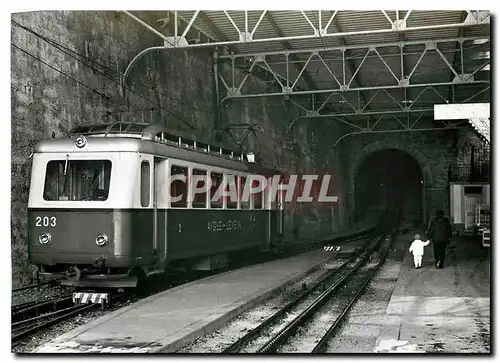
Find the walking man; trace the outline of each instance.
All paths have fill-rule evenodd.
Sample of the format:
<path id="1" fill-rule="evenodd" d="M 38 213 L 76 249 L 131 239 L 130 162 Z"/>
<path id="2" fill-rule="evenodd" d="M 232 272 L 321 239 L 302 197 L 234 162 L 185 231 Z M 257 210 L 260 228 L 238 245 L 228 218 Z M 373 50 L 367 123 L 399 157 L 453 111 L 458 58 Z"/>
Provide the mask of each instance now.
<path id="1" fill-rule="evenodd" d="M 444 263 L 446 247 L 450 240 L 452 236 L 452 229 L 450 223 L 448 219 L 444 217 L 444 213 L 441 209 L 436 211 L 436 216 L 430 223 L 427 235 L 433 243 L 435 260 L 436 260 L 436 268 L 440 269 L 443 267 Z"/>

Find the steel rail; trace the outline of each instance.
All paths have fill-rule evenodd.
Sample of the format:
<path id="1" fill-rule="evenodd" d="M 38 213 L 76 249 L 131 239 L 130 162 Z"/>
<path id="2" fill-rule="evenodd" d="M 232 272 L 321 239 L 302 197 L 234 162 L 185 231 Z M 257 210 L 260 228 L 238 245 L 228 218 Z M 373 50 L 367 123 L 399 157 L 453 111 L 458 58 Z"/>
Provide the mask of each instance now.
<path id="1" fill-rule="evenodd" d="M 347 261 L 332 272 L 328 272 L 320 277 L 320 279 L 311 287 L 304 291 L 297 297 L 291 301 L 278 311 L 245 335 L 223 351 L 222 353 L 237 353 L 241 348 L 247 344 L 261 332 L 261 331 L 269 326 L 277 320 L 282 317 L 289 311 L 300 303 L 312 293 L 316 289 L 321 286 L 324 282 L 331 278 L 333 274 L 337 273 L 344 269 L 353 259 Z"/>
<path id="2" fill-rule="evenodd" d="M 80 305 L 76 305 L 57 310 L 47 314 L 30 318 L 22 321 L 12 323 L 11 326 L 12 332 L 11 341 L 14 346 L 21 340 L 28 336 L 32 335 L 39 331 L 39 330 L 47 328 L 59 322 L 76 315 L 84 311 L 95 309 L 101 306 L 101 304 L 84 304 Z M 131 295 L 124 293 L 119 295 L 117 295 L 113 300 L 115 301 L 127 298 Z"/>
<path id="3" fill-rule="evenodd" d="M 22 315 L 27 316 L 31 312 L 35 312 L 39 314 L 52 310 L 58 305 L 64 304 L 65 305 L 72 302 L 72 298 L 71 294 L 66 296 L 61 296 L 57 297 L 47 300 L 39 302 L 34 301 L 17 305 L 12 307 L 12 321 L 16 321 L 15 317 Z"/>
<path id="4" fill-rule="evenodd" d="M 296 317 L 276 334 L 276 335 L 257 351 L 257 353 L 268 353 L 275 352 L 278 345 L 283 343 L 287 339 L 295 332 L 297 328 L 321 307 L 322 307 L 341 284 L 361 267 L 369 257 L 373 251 L 375 251 L 382 241 L 384 237 L 380 237 L 375 245 L 367 250 L 363 257 L 324 292 L 309 305 L 301 314 Z"/>
<path id="5" fill-rule="evenodd" d="M 294 243 L 282 248 L 281 252 L 291 254 L 299 253 L 313 249 L 317 248 L 321 245 L 328 243 L 334 243 L 340 245 L 366 238 L 368 238 L 373 231 L 368 230 L 360 233 L 358 232 L 352 234 L 336 237 L 331 238 L 319 241 L 315 241 L 307 243 L 307 241 L 303 241 Z"/>
<path id="6" fill-rule="evenodd" d="M 328 341 L 332 338 L 336 330 L 338 329 L 352 307 L 359 297 L 363 292 L 366 287 L 372 280 L 379 268 L 385 261 L 388 252 L 390 248 L 390 243 L 384 250 L 383 256 L 375 267 L 373 267 L 371 271 L 365 279 L 364 283 L 358 288 L 350 299 L 348 303 L 336 319 L 328 330 L 323 336 L 310 353 L 322 353 L 326 350 Z"/>
<path id="7" fill-rule="evenodd" d="M 13 324 L 15 332 L 13 334 L 11 339 L 12 343 L 16 343 L 22 339 L 26 337 L 35 333 L 41 329 L 46 328 L 74 315 L 83 311 L 88 310 L 92 308 L 95 308 L 99 305 L 93 304 L 87 305 L 80 305 L 74 306 L 57 311 L 47 316 L 48 317 L 62 313 L 64 314 L 48 320 L 39 324 L 34 324 L 24 329 L 20 328 L 16 329 L 17 326 L 24 322 L 24 321 Z M 46 316 L 42 317 L 38 317 L 29 319 L 34 321 L 37 320 L 44 319 Z"/>
<path id="8" fill-rule="evenodd" d="M 281 318 L 293 308 L 295 307 L 307 298 L 313 292 L 319 287 L 330 279 L 335 275 L 343 272 L 347 265 L 355 261 L 355 256 L 331 272 L 328 272 L 320 277 L 319 281 L 315 283 L 312 287 L 303 292 L 297 297 L 291 301 L 278 311 L 238 340 L 228 347 L 221 353 L 237 353 L 241 348 L 247 344 L 263 330 L 268 327 L 277 320 Z M 374 239 L 368 239 L 364 246 L 366 255 L 369 255 L 379 242 L 378 242 L 371 248 L 369 248 L 370 243 L 373 243 Z"/>

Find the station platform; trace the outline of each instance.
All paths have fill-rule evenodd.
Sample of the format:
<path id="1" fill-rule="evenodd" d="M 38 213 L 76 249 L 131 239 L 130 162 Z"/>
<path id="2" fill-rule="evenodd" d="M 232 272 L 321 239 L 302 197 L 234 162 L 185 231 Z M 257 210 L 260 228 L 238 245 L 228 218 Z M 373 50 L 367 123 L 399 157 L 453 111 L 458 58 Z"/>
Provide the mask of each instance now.
<path id="1" fill-rule="evenodd" d="M 454 236 L 452 243 L 447 247 L 445 264 L 442 269 L 435 269 L 432 243 L 426 246 L 422 269 L 415 269 L 413 265 L 413 256 L 407 252 L 395 287 L 391 296 L 374 351 L 380 353 L 490 353 L 490 264 L 489 249 L 482 246 L 481 239 L 463 236 Z"/>
<path id="2" fill-rule="evenodd" d="M 285 285 L 293 283 L 311 272 L 324 266 L 329 259 L 334 258 L 337 252 L 327 252 L 322 247 L 299 255 L 225 272 L 179 286 L 147 298 L 108 314 L 62 335 L 36 349 L 34 353 L 163 353 L 174 352 L 182 346 L 193 341 L 199 336 L 212 332 L 222 324 L 252 305 L 268 297 Z M 340 253 L 347 247 L 352 251 L 354 246 L 361 246 L 364 241 L 360 240 L 343 244 Z"/>

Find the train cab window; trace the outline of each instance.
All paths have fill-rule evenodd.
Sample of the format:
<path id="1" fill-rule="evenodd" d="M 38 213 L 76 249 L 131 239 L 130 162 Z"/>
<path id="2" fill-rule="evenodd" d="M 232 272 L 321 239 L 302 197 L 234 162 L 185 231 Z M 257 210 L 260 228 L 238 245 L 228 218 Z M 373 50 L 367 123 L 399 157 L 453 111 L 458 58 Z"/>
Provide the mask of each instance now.
<path id="1" fill-rule="evenodd" d="M 243 200 L 243 194 L 246 183 L 246 178 L 244 177 L 240 177 L 240 182 L 239 187 L 238 194 L 241 204 L 240 208 L 243 209 L 250 209 L 250 204 L 249 200 L 251 199 L 247 198 L 246 200 Z"/>
<path id="2" fill-rule="evenodd" d="M 100 124 L 102 125 L 97 125 L 93 127 L 92 126 L 91 132 L 102 132 L 106 130 L 109 126 L 110 125 L 104 124 Z"/>
<path id="3" fill-rule="evenodd" d="M 193 208 L 206 208 L 207 193 L 206 186 L 204 189 L 203 187 L 206 185 L 207 177 L 207 172 L 204 170 L 197 169 L 193 169 L 193 176 L 197 175 L 198 176 L 204 176 L 203 179 L 205 180 L 198 180 L 202 178 L 200 177 L 196 177 L 197 183 L 196 187 L 198 191 L 199 190 L 203 188 L 203 189 L 205 191 L 195 193 L 194 187 L 192 190 L 193 196 L 193 202 L 192 204 Z"/>
<path id="4" fill-rule="evenodd" d="M 171 202 L 171 206 L 174 208 L 178 208 L 187 207 L 187 195 L 188 191 L 187 186 L 188 168 L 174 165 L 172 165 L 171 170 L 171 177 L 172 179 L 175 175 L 177 179 L 172 181 L 170 185 L 171 191 L 170 190 Z M 185 178 L 181 179 L 182 175 Z"/>
<path id="5" fill-rule="evenodd" d="M 223 200 L 222 196 L 215 200 L 213 198 L 221 184 L 222 184 L 223 179 L 223 175 L 219 173 L 211 173 L 212 183 L 210 191 L 211 208 L 222 208 L 223 206 Z"/>
<path id="6" fill-rule="evenodd" d="M 150 203 L 150 165 L 148 161 L 142 161 L 141 164 L 141 206 L 144 207 L 148 207 Z"/>
<path id="7" fill-rule="evenodd" d="M 50 160 L 47 165 L 43 196 L 44 200 L 51 201 L 105 201 L 108 197 L 110 185 L 111 165 L 111 161 L 107 160 L 73 160 L 69 159 L 63 160 Z"/>
<path id="8" fill-rule="evenodd" d="M 233 175 L 226 175 L 227 181 L 225 191 L 226 196 L 227 194 L 226 201 L 226 205 L 228 209 L 236 209 L 238 208 L 237 191 L 237 177 Z M 232 196 L 231 191 L 236 191 L 236 199 Z"/>
<path id="9" fill-rule="evenodd" d="M 252 194 L 251 197 L 253 200 L 253 209 L 262 209 L 263 205 L 262 196 L 263 198 L 263 192 L 261 191 L 262 192 Z M 255 188 L 259 186 L 259 181 L 255 180 L 253 180 L 252 183 L 252 188 Z"/>

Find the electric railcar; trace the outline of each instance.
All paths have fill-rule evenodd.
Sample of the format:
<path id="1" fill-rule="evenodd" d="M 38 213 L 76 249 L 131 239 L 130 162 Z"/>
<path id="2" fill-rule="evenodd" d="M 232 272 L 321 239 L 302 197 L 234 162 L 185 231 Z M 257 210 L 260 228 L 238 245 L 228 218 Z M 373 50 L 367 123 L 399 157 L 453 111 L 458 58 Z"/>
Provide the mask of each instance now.
<path id="1" fill-rule="evenodd" d="M 265 193 L 254 194 L 247 202 L 241 199 L 241 191 L 249 175 L 259 174 L 268 178 L 280 173 L 275 170 L 260 167 L 245 155 L 238 155 L 229 150 L 182 137 L 158 125 L 116 122 L 75 127 L 67 138 L 43 140 L 35 147 L 28 206 L 28 237 L 30 262 L 38 267 L 39 274 L 65 276 L 61 284 L 73 286 L 113 287 L 135 287 L 141 278 L 165 272 L 168 266 L 184 266 L 196 270 L 208 270 L 227 266 L 229 253 L 249 249 L 268 250 L 280 243 L 283 235 L 283 203 L 267 200 Z M 212 198 L 220 184 L 233 175 L 238 191 L 238 199 Z M 211 188 L 190 198 L 194 186 L 176 179 L 180 176 L 190 180 L 195 175 L 202 175 L 212 182 Z"/>

